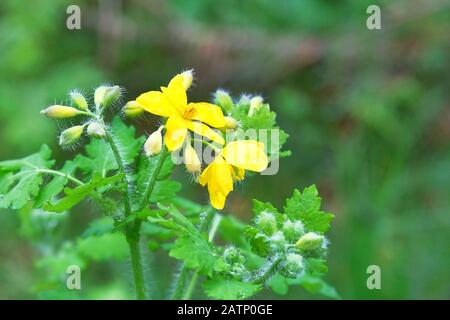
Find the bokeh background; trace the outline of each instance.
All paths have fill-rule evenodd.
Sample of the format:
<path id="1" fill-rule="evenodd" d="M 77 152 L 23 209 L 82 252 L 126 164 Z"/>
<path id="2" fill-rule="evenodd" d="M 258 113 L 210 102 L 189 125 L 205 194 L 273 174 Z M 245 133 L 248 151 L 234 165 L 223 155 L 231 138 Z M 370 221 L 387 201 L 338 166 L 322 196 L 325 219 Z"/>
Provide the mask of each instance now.
<path id="1" fill-rule="evenodd" d="M 322 196 L 324 207 L 335 214 L 330 239 L 329 272 L 325 279 L 335 287 L 343 298 L 370 299 L 450 299 L 450 18 L 450 2 L 443 0 L 404 0 L 392 1 L 360 0 L 333 1 L 329 0 L 196 0 L 91 0 L 43 0 L 33 1 L 1 0 L 0 8 L 0 160 L 20 157 L 36 151 L 42 143 L 50 143 L 59 162 L 74 155 L 62 152 L 56 143 L 57 125 L 39 115 L 39 110 L 49 104 L 66 101 L 69 89 L 78 88 L 88 92 L 105 81 L 125 86 L 128 99 L 167 82 L 175 73 L 188 68 L 195 68 L 197 81 L 190 94 L 194 100 L 210 99 L 214 90 L 224 88 L 237 98 L 244 92 L 261 94 L 277 113 L 279 125 L 291 135 L 286 148 L 292 149 L 292 157 L 282 159 L 278 176 L 250 178 L 229 197 L 228 211 L 247 222 L 250 218 L 251 197 L 270 201 L 280 208 L 293 189 L 316 183 Z M 39 244 L 19 213 L 3 210 L 0 214 L 0 298 L 36 298 L 36 260 L 40 255 Z M 89 268 L 89 287 L 85 289 L 87 298 L 127 298 L 131 296 L 131 284 L 113 275 L 127 268 L 105 263 Z M 71 214 L 62 232 L 62 239 L 70 239 L 82 231 L 95 214 L 89 206 L 83 206 Z M 382 273 L 382 289 L 370 291 L 366 286 L 366 267 L 372 264 L 380 265 Z M 381 5 L 382 29 L 371 31 L 366 28 L 366 8 L 371 4 Z M 72 3 L 81 7 L 81 30 L 67 30 L 66 9 Z M 154 259 L 152 285 L 163 290 L 166 271 L 164 259 Z M 208 201 L 205 191 L 186 182 L 182 194 L 204 202 Z M 319 298 L 294 287 L 285 299 Z M 154 118 L 137 123 L 141 134 L 155 129 Z M 258 297 L 269 299 L 277 297 L 269 293 Z"/>

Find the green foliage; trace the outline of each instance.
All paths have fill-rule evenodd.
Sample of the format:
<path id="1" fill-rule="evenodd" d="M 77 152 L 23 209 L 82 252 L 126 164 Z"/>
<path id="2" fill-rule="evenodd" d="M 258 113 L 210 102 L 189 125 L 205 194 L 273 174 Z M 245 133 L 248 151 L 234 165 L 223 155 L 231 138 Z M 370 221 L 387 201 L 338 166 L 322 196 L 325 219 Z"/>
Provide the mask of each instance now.
<path id="1" fill-rule="evenodd" d="M 208 296 L 214 299 L 230 300 L 243 299 L 249 298 L 256 294 L 261 289 L 260 285 L 244 282 L 234 279 L 226 279 L 219 277 L 215 277 L 217 278 L 207 280 L 203 285 L 205 291 Z"/>

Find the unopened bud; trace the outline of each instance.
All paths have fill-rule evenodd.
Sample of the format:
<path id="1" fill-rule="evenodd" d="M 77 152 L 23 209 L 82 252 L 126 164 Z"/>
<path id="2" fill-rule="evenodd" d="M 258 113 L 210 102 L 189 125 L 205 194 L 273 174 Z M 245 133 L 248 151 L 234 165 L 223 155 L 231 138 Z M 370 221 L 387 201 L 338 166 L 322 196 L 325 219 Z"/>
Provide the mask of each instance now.
<path id="1" fill-rule="evenodd" d="M 293 241 L 297 240 L 300 236 L 304 234 L 304 226 L 301 221 L 296 221 L 294 222 L 288 219 L 283 224 L 282 230 L 285 236 L 289 241 Z"/>
<path id="2" fill-rule="evenodd" d="M 281 272 L 284 276 L 291 278 L 296 278 L 300 272 L 304 269 L 303 257 L 301 255 L 293 253 L 290 253 L 286 255 L 286 259 L 285 263 Z"/>
<path id="3" fill-rule="evenodd" d="M 91 136 L 98 137 L 103 137 L 107 134 L 103 125 L 97 122 L 93 122 L 89 124 L 87 128 L 87 134 Z"/>
<path id="4" fill-rule="evenodd" d="M 226 116 L 224 117 L 225 121 L 225 129 L 234 129 L 238 127 L 238 123 L 237 120 L 231 117 Z"/>
<path id="5" fill-rule="evenodd" d="M 277 231 L 271 236 L 270 241 L 272 245 L 272 247 L 276 250 L 284 250 L 285 247 L 287 243 L 284 235 L 281 231 Z"/>
<path id="6" fill-rule="evenodd" d="M 229 264 L 239 263 L 243 263 L 245 262 L 245 258 L 244 257 L 236 247 L 230 246 L 225 249 L 223 255 L 224 261 Z"/>
<path id="7" fill-rule="evenodd" d="M 108 87 L 104 86 L 99 86 L 101 87 L 96 88 L 94 94 L 94 102 L 96 107 L 99 108 L 103 103 L 106 91 Z"/>
<path id="8" fill-rule="evenodd" d="M 142 105 L 135 101 L 130 101 L 124 106 L 123 111 L 125 115 L 126 116 L 130 118 L 134 118 L 140 115 L 144 112 Z"/>
<path id="9" fill-rule="evenodd" d="M 184 161 L 186 169 L 188 172 L 193 174 L 198 173 L 201 171 L 201 163 L 195 150 L 190 144 L 187 144 L 185 149 L 184 152 Z"/>
<path id="10" fill-rule="evenodd" d="M 219 90 L 216 91 L 214 95 L 214 102 L 215 104 L 220 106 L 224 111 L 229 112 L 230 112 L 233 107 L 234 104 L 232 99 L 228 92 L 219 89 Z"/>
<path id="11" fill-rule="evenodd" d="M 71 99 L 74 104 L 77 108 L 81 110 L 86 111 L 88 110 L 88 104 L 85 97 L 79 92 L 77 91 L 72 91 L 70 94 Z"/>
<path id="12" fill-rule="evenodd" d="M 117 99 L 121 96 L 121 91 L 119 86 L 100 86 L 95 90 L 94 97 L 94 101 L 97 108 L 103 107 L 105 108 L 109 106 Z"/>
<path id="13" fill-rule="evenodd" d="M 162 136 L 161 131 L 163 127 L 161 126 L 158 130 L 154 132 L 149 136 L 144 145 L 144 151 L 147 156 L 152 156 L 160 153 L 162 149 Z"/>
<path id="14" fill-rule="evenodd" d="M 255 112 L 257 110 L 261 107 L 263 102 L 263 98 L 259 96 L 254 96 L 256 97 L 251 98 L 250 103 L 250 107 L 249 111 L 248 116 L 252 116 Z"/>
<path id="15" fill-rule="evenodd" d="M 58 105 L 54 105 L 40 111 L 40 113 L 47 116 L 52 117 L 50 118 L 61 119 L 70 118 L 78 115 L 83 114 L 83 112 L 75 108 L 66 106 Z"/>
<path id="16" fill-rule="evenodd" d="M 273 214 L 269 212 L 265 211 L 263 211 L 257 216 L 257 220 L 256 223 L 257 227 L 265 233 L 270 236 L 271 235 L 277 230 L 277 225 L 276 220 Z"/>
<path id="17" fill-rule="evenodd" d="M 84 129 L 84 125 L 78 125 L 69 128 L 61 132 L 61 134 L 59 138 L 59 144 L 62 145 L 69 145 L 74 143 L 78 141 L 82 134 Z"/>
<path id="18" fill-rule="evenodd" d="M 320 247 L 324 241 L 324 236 L 318 234 L 314 232 L 309 232 L 305 234 L 296 242 L 296 247 L 301 250 L 312 250 L 316 249 Z"/>
<path id="19" fill-rule="evenodd" d="M 193 69 L 185 71 L 180 75 L 183 77 L 183 86 L 185 90 L 188 90 L 192 84 L 193 80 Z"/>

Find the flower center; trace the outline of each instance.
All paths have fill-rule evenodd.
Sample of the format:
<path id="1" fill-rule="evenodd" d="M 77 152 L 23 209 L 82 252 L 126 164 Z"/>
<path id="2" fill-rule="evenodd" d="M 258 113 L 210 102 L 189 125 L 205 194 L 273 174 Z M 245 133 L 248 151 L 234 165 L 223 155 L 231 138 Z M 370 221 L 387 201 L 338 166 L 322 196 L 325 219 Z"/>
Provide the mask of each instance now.
<path id="1" fill-rule="evenodd" d="M 182 116 L 186 119 L 190 119 L 195 116 L 196 112 L 196 108 L 193 106 L 188 106 L 184 111 Z"/>

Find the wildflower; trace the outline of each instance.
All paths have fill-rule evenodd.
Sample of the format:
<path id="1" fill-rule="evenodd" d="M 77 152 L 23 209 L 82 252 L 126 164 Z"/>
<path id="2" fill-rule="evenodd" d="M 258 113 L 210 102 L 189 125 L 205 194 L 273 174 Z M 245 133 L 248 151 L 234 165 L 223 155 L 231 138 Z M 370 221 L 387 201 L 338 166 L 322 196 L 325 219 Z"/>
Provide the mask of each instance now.
<path id="1" fill-rule="evenodd" d="M 144 108 L 140 104 L 135 101 L 130 101 L 124 106 L 123 111 L 124 113 L 127 117 L 132 118 L 136 117 L 140 115 L 144 112 Z"/>
<path id="2" fill-rule="evenodd" d="M 189 82 L 186 78 L 186 74 L 177 74 L 170 82 L 167 87 L 161 87 L 161 91 L 150 91 L 140 95 L 136 100 L 143 107 L 145 111 L 164 117 L 168 117 L 166 124 L 166 131 L 164 141 L 169 151 L 175 150 L 181 147 L 187 134 L 188 129 L 196 133 L 220 144 L 224 144 L 224 140 L 221 135 L 214 131 L 208 126 L 219 128 L 223 127 L 225 123 L 224 116 L 220 107 L 212 104 L 203 102 L 197 103 L 187 103 L 186 86 Z"/>
<path id="3" fill-rule="evenodd" d="M 186 168 L 189 173 L 195 174 L 200 172 L 201 170 L 201 163 L 196 152 L 193 147 L 189 144 L 187 144 L 185 149 L 184 152 L 184 161 Z"/>
<path id="4" fill-rule="evenodd" d="M 202 186 L 208 185 L 208 190 L 212 206 L 217 209 L 223 209 L 227 195 L 233 190 L 233 180 L 243 180 L 245 174 L 245 170 L 249 170 L 259 172 L 263 171 L 268 165 L 268 158 L 264 151 L 264 144 L 260 142 L 252 140 L 233 141 L 226 145 L 215 158 L 200 175 L 199 182 Z"/>
<path id="5" fill-rule="evenodd" d="M 59 144 L 62 145 L 69 145 L 74 143 L 78 141 L 82 134 L 84 129 L 84 125 L 78 125 L 69 128 L 61 132 L 61 134 L 59 138 Z"/>
<path id="6" fill-rule="evenodd" d="M 305 234 L 296 242 L 296 247 L 301 250 L 312 250 L 316 249 L 320 247 L 324 241 L 324 236 L 318 234 L 314 232 L 309 232 Z"/>
<path id="7" fill-rule="evenodd" d="M 161 132 L 164 127 L 165 126 L 160 126 L 157 131 L 154 132 L 149 136 L 144 145 L 144 151 L 147 156 L 152 156 L 160 153 L 162 149 L 162 137 Z"/>
<path id="8" fill-rule="evenodd" d="M 92 122 L 88 125 L 87 130 L 88 135 L 96 137 L 103 137 L 107 134 L 103 125 L 97 122 Z"/>
<path id="9" fill-rule="evenodd" d="M 74 104 L 77 108 L 81 110 L 86 111 L 88 110 L 88 104 L 85 97 L 79 92 L 77 91 L 72 91 L 70 94 L 71 99 Z"/>
<path id="10" fill-rule="evenodd" d="M 254 96 L 256 97 L 251 98 L 250 102 L 250 106 L 248 116 L 252 116 L 256 110 L 257 110 L 262 106 L 263 102 L 263 98 L 259 96 Z"/>
<path id="11" fill-rule="evenodd" d="M 42 112 L 39 112 L 44 115 L 48 116 L 52 118 L 59 119 L 71 118 L 78 115 L 82 114 L 86 114 L 84 112 L 72 107 L 59 105 L 54 105 L 40 111 Z"/>

